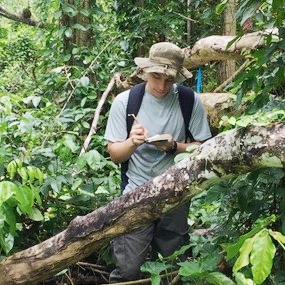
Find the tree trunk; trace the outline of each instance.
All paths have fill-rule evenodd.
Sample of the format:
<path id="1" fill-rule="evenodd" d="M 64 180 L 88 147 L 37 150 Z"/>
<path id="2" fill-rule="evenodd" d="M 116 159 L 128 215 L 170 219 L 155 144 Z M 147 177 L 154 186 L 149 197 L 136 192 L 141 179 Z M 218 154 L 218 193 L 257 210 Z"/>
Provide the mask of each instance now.
<path id="1" fill-rule="evenodd" d="M 266 34 L 278 34 L 278 29 L 267 29 L 269 30 L 262 31 L 246 34 L 236 40 L 233 44 L 229 45 L 236 37 L 234 36 L 222 36 L 216 35 L 203 38 L 196 42 L 193 47 L 187 47 L 183 49 L 185 53 L 185 59 L 184 66 L 189 69 L 193 69 L 199 66 L 215 61 L 222 61 L 242 58 L 243 57 L 241 53 L 248 49 L 248 51 L 264 46 L 264 42 Z"/>
<path id="2" fill-rule="evenodd" d="M 71 49 L 75 47 L 85 47 L 87 48 L 91 46 L 91 41 L 92 35 L 89 27 L 91 23 L 91 19 L 90 16 L 87 16 L 80 12 L 83 10 L 87 11 L 90 10 L 90 5 L 89 0 L 82 0 L 78 1 L 70 0 L 64 0 L 64 4 L 61 5 L 67 5 L 73 7 L 73 9 L 78 11 L 75 16 L 71 16 L 62 9 L 63 13 L 62 15 L 61 24 L 65 27 L 72 29 L 72 36 L 64 36 L 64 50 L 70 52 Z M 80 65 L 82 62 L 77 62 L 74 58 L 70 58 L 70 65 Z M 78 28 L 73 28 L 76 24 Z"/>
<path id="3" fill-rule="evenodd" d="M 236 7 L 236 0 L 229 0 L 226 7 L 224 15 L 223 34 L 223 35 L 230 36 L 235 36 L 236 34 L 236 23 L 235 19 Z M 233 75 L 236 69 L 236 65 L 235 60 L 226 60 L 228 61 L 223 61 L 219 63 L 219 74 L 218 78 L 220 85 Z"/>
<path id="4" fill-rule="evenodd" d="M 58 272 L 83 259 L 107 243 L 116 236 L 128 232 L 145 224 L 150 221 L 154 220 L 190 199 L 211 184 L 228 176 L 244 173 L 264 167 L 278 167 L 283 168 L 285 164 L 285 125 L 276 124 L 271 126 L 261 127 L 252 126 L 244 129 L 232 130 L 219 135 L 209 140 L 202 145 L 192 154 L 179 163 L 170 168 L 164 173 L 138 188 L 133 192 L 122 196 L 85 216 L 77 217 L 71 222 L 66 230 L 37 245 L 12 255 L 0 263 L 0 285 L 26 284 L 32 285 L 48 279 Z"/>

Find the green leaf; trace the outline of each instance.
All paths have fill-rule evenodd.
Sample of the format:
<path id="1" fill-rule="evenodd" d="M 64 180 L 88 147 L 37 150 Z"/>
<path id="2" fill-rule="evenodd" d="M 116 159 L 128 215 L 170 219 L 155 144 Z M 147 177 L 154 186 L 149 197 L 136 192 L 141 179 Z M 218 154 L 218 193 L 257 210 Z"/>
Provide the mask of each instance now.
<path id="1" fill-rule="evenodd" d="M 17 187 L 16 195 L 15 195 L 17 200 L 19 203 L 19 205 L 18 206 L 22 213 L 27 214 L 29 214 L 31 210 L 33 205 L 34 199 L 33 191 L 28 186 L 24 185 L 18 188 Z"/>
<path id="2" fill-rule="evenodd" d="M 7 172 L 10 178 L 13 179 L 16 173 L 17 169 L 17 164 L 15 160 L 12 161 L 8 164 L 6 168 L 7 170 Z"/>
<path id="3" fill-rule="evenodd" d="M 269 232 L 272 237 L 277 241 L 280 243 L 285 244 L 285 236 L 283 235 L 279 232 L 273 231 L 271 231 Z"/>
<path id="4" fill-rule="evenodd" d="M 12 182 L 7 181 L 4 181 L 0 182 L 0 206 L 12 196 L 16 193 L 18 186 Z"/>
<path id="5" fill-rule="evenodd" d="M 86 156 L 86 160 L 89 166 L 94 170 L 98 170 L 104 166 L 101 161 L 101 156 L 98 151 L 94 150 L 92 150 L 84 154 Z"/>
<path id="6" fill-rule="evenodd" d="M 42 202 L 41 197 L 40 197 L 38 188 L 33 186 L 34 185 L 30 185 L 30 187 L 33 193 L 35 201 L 39 204 L 37 205 L 42 205 Z"/>
<path id="7" fill-rule="evenodd" d="M 0 234 L 0 242 L 1 248 L 5 251 L 6 255 L 10 252 L 14 245 L 14 237 L 11 233 L 8 233 L 4 234 Z"/>
<path id="8" fill-rule="evenodd" d="M 223 0 L 222 2 L 217 5 L 216 6 L 215 10 L 216 14 L 220 15 L 221 14 L 222 14 L 225 9 L 228 2 L 228 0 Z"/>
<path id="9" fill-rule="evenodd" d="M 41 100 L 41 97 L 39 96 L 33 96 L 32 98 L 32 102 L 35 108 L 37 108 Z"/>
<path id="10" fill-rule="evenodd" d="M 79 187 L 83 182 L 84 181 L 80 178 L 77 178 L 77 180 L 76 178 L 72 184 L 72 188 L 70 189 L 75 190 L 79 188 Z"/>
<path id="11" fill-rule="evenodd" d="M 237 283 L 237 285 L 255 285 L 252 279 L 246 278 L 243 273 L 238 272 L 234 274 L 235 279 Z"/>
<path id="12" fill-rule="evenodd" d="M 249 238 L 247 239 L 246 239 L 239 251 L 240 251 L 240 254 L 234 265 L 233 270 L 233 272 L 236 272 L 249 264 L 250 254 L 252 250 L 252 247 L 254 242 L 254 238 Z"/>
<path id="13" fill-rule="evenodd" d="M 71 28 L 67 28 L 65 31 L 65 35 L 67 38 L 71 38 L 72 36 L 72 29 Z"/>
<path id="14" fill-rule="evenodd" d="M 78 13 L 78 11 L 72 7 L 68 5 L 62 5 L 62 10 L 66 13 L 71 17 L 73 17 L 77 15 Z"/>
<path id="15" fill-rule="evenodd" d="M 245 240 L 252 237 L 257 233 L 263 229 L 265 229 L 263 228 L 276 220 L 276 219 L 275 215 L 271 215 L 271 216 L 264 219 L 260 221 L 260 223 L 255 226 L 251 231 L 239 237 L 238 241 L 234 243 L 227 243 L 221 244 L 222 248 L 226 251 L 227 255 L 227 260 L 231 260 L 234 256 L 238 255 L 239 251 L 243 244 Z"/>
<path id="16" fill-rule="evenodd" d="M 29 178 L 29 182 L 32 183 L 34 182 L 35 176 L 35 172 L 33 167 L 32 166 L 28 166 L 26 167 L 27 169 L 27 173 Z"/>
<path id="17" fill-rule="evenodd" d="M 40 210 L 34 207 L 30 210 L 30 211 L 28 215 L 30 219 L 32 219 L 34 221 L 42 221 L 44 218 Z"/>
<path id="18" fill-rule="evenodd" d="M 57 73 L 61 73 L 64 69 L 66 67 L 62 66 L 59 66 L 61 67 L 57 67 L 51 70 L 51 72 Z"/>
<path id="19" fill-rule="evenodd" d="M 253 118 L 250 116 L 243 116 L 241 117 L 237 120 L 236 125 L 242 127 L 246 127 L 252 123 Z"/>
<path id="20" fill-rule="evenodd" d="M 98 194 L 109 194 L 108 190 L 103 186 L 99 186 L 95 192 L 96 196 Z"/>
<path id="21" fill-rule="evenodd" d="M 235 285 L 235 283 L 229 278 L 225 275 L 219 272 L 211 272 L 206 274 L 206 281 L 210 283 L 210 284 L 219 285 Z"/>
<path id="22" fill-rule="evenodd" d="M 252 252 L 250 257 L 250 261 L 252 265 L 252 267 L 253 281 L 258 285 L 258 284 L 262 284 L 269 275 L 271 271 L 276 250 L 275 246 L 272 241 L 268 231 L 264 230 L 259 234 L 256 235 L 255 241 L 252 248 Z"/>
<path id="23" fill-rule="evenodd" d="M 90 81 L 90 79 L 86 76 L 84 76 L 80 78 L 80 83 L 81 83 L 83 87 L 87 87 L 89 85 Z"/>
<path id="24" fill-rule="evenodd" d="M 235 117 L 230 117 L 228 121 L 228 123 L 234 126 L 235 126 L 237 121 Z"/>
<path id="25" fill-rule="evenodd" d="M 65 135 L 64 138 L 64 145 L 67 147 L 74 153 L 77 151 L 78 147 L 75 143 L 75 139 L 74 136 L 70 135 Z"/>
<path id="26" fill-rule="evenodd" d="M 171 268 L 171 265 L 163 263 L 164 262 L 145 262 L 141 267 L 141 271 L 144 272 L 148 272 L 151 274 L 151 278 L 152 284 L 154 284 L 159 285 L 161 280 L 160 275 L 160 273 L 165 271 L 169 268 Z"/>
<path id="27" fill-rule="evenodd" d="M 88 29 L 88 24 L 87 27 L 77 23 L 73 25 L 72 28 L 75 29 L 83 31 L 87 31 Z"/>
<path id="28" fill-rule="evenodd" d="M 197 149 L 198 147 L 199 149 L 199 145 L 193 144 L 189 145 L 186 149 L 186 151 L 190 153 Z"/>
<path id="29" fill-rule="evenodd" d="M 204 271 L 203 267 L 202 267 L 200 262 L 198 261 L 187 261 L 185 262 L 179 263 L 180 267 L 179 271 L 179 275 L 187 277 L 196 276 L 202 274 Z"/>
<path id="30" fill-rule="evenodd" d="M 20 167 L 22 168 L 18 168 L 17 171 L 19 175 L 20 175 L 22 179 L 22 183 L 25 184 L 29 179 L 28 173 L 27 172 L 27 168 L 25 167 Z"/>
<path id="31" fill-rule="evenodd" d="M 177 163 L 182 160 L 186 157 L 189 157 L 190 154 L 186 152 L 182 153 L 180 153 L 175 156 L 174 161 L 176 163 Z"/>
<path id="32" fill-rule="evenodd" d="M 10 207 L 7 205 L 3 204 L 1 208 L 0 209 L 1 216 L 4 217 L 5 222 L 9 225 L 9 232 L 13 234 L 15 233 L 16 229 L 16 218 L 14 209 Z"/>

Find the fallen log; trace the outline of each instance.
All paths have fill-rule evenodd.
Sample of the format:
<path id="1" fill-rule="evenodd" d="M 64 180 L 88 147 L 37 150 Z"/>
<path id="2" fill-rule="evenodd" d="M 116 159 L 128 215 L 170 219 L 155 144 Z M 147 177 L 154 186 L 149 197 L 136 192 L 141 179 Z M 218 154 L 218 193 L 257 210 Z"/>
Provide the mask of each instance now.
<path id="1" fill-rule="evenodd" d="M 78 217 L 71 221 L 67 229 L 45 241 L 32 247 L 9 256 L 0 263 L 0 285 L 6 285 L 25 284 L 32 285 L 51 278 L 55 274 L 88 256 L 93 252 L 99 249 L 115 237 L 132 230 L 160 217 L 163 213 L 167 213 L 179 205 L 205 189 L 208 185 L 226 177 L 244 173 L 264 167 L 274 167 L 285 168 L 285 124 L 277 124 L 269 126 L 251 126 L 247 128 L 231 130 L 216 136 L 203 144 L 191 155 L 169 169 L 164 173 L 138 188 L 133 192 L 120 197 L 105 206 L 99 208 L 87 215 Z"/>

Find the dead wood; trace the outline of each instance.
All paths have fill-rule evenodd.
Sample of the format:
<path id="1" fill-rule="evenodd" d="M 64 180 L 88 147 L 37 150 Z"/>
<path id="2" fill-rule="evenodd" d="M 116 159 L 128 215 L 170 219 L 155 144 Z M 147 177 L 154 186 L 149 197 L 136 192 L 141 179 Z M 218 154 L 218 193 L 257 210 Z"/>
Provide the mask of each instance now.
<path id="1" fill-rule="evenodd" d="M 253 126 L 242 129 L 228 131 L 209 140 L 202 145 L 192 154 L 179 163 L 170 168 L 166 172 L 137 188 L 134 192 L 121 196 L 105 206 L 99 208 L 87 215 L 78 217 L 71 221 L 67 229 L 45 241 L 32 247 L 12 255 L 8 257 L 0 263 L 0 285 L 6 285 L 23 284 L 32 285 L 48 279 L 55 274 L 86 257 L 103 246 L 116 236 L 130 231 L 160 217 L 161 215 L 170 211 L 205 189 L 208 185 L 228 176 L 244 173 L 264 167 L 279 167 L 284 168 L 285 162 L 285 124 L 276 124 L 269 126 L 261 127 Z"/>

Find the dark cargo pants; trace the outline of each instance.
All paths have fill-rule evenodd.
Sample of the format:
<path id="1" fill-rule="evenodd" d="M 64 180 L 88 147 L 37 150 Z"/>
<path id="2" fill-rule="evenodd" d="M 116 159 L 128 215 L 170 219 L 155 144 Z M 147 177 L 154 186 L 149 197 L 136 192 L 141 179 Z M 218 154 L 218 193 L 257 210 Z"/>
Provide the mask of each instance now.
<path id="1" fill-rule="evenodd" d="M 168 256 L 188 241 L 188 225 L 187 221 L 189 206 L 189 202 L 161 218 L 155 222 L 124 235 L 116 238 L 112 241 L 113 256 L 116 267 L 117 268 L 110 273 L 110 282 L 113 283 L 138 279 L 140 276 L 140 266 L 144 263 L 151 244 L 152 249 L 158 252 L 163 256 Z"/>

